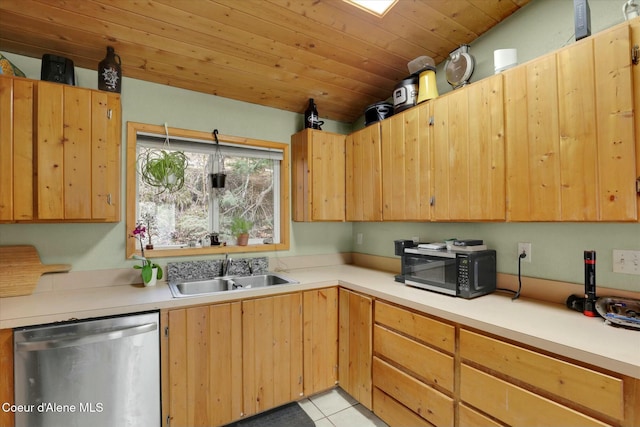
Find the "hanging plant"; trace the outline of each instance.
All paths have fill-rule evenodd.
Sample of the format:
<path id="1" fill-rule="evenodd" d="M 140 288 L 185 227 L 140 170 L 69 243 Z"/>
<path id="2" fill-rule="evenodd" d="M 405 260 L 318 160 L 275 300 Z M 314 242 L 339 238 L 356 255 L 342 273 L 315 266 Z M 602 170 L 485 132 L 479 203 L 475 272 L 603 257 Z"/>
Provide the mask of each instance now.
<path id="1" fill-rule="evenodd" d="M 149 150 L 141 154 L 139 160 L 141 177 L 143 182 L 152 187 L 160 188 L 162 193 L 164 191 L 174 192 L 179 190 L 184 186 L 185 172 L 188 165 L 188 160 L 185 154 L 181 151 Z"/>
<path id="2" fill-rule="evenodd" d="M 184 186 L 185 172 L 188 165 L 188 158 L 182 151 L 168 151 L 164 150 L 150 149 L 140 154 L 138 160 L 142 181 L 148 185 L 160 189 L 160 193 L 165 191 L 174 192 L 179 190 Z M 165 141 L 164 146 L 169 148 L 169 134 L 167 122 L 165 125 Z"/>

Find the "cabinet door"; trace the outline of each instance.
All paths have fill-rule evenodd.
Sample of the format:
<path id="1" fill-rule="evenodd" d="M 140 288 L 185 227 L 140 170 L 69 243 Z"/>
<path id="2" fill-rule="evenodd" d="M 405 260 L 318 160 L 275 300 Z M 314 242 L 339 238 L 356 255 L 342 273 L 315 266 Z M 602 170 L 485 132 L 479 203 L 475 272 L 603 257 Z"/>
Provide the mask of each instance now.
<path id="1" fill-rule="evenodd" d="M 372 299 L 368 297 L 340 288 L 339 299 L 339 380 L 341 388 L 366 407 L 372 409 Z"/>
<path id="2" fill-rule="evenodd" d="M 293 221 L 345 221 L 345 136 L 316 130 L 306 129 L 292 136 L 291 141 L 292 146 L 293 216 Z"/>
<path id="3" fill-rule="evenodd" d="M 636 181 L 637 176 L 635 151 L 637 143 L 634 134 L 634 121 L 632 69 L 638 67 L 631 64 L 630 30 L 626 25 L 599 35 L 593 39 L 596 89 L 598 154 L 599 206 L 599 219 L 606 221 L 620 221 L 637 220 L 637 204 Z"/>
<path id="4" fill-rule="evenodd" d="M 118 220 L 119 210 L 115 203 L 119 200 L 120 148 L 120 109 L 118 96 L 56 83 L 39 82 L 37 88 L 37 183 L 37 201 L 38 219 L 91 220 Z"/>
<path id="5" fill-rule="evenodd" d="M 430 103 L 425 103 L 418 107 L 409 109 L 381 122 L 382 176 L 383 219 L 387 221 L 404 220 L 430 220 L 430 186 L 429 175 L 430 155 L 429 151 L 430 137 L 429 133 Z"/>
<path id="6" fill-rule="evenodd" d="M 303 311 L 304 325 L 303 335 L 304 339 L 304 394 L 308 396 L 318 392 L 326 390 L 335 386 L 337 382 L 338 350 L 338 291 L 337 287 L 307 291 L 303 293 L 304 303 Z"/>
<path id="7" fill-rule="evenodd" d="M 303 394 L 302 293 L 295 293 L 246 301 L 242 301 L 243 319 L 242 324 L 244 405 L 245 414 L 250 415 L 299 399 Z"/>
<path id="8" fill-rule="evenodd" d="M 640 66 L 635 65 L 632 67 L 633 89 L 634 113 L 635 148 L 636 160 L 636 170 L 637 178 L 640 179 Z M 631 44 L 635 49 L 635 46 L 640 46 L 640 19 L 636 19 L 629 22 L 631 33 Z M 640 194 L 637 194 L 636 200 L 637 202 L 637 217 L 640 221 Z"/>
<path id="9" fill-rule="evenodd" d="M 0 222 L 6 221 L 29 220 L 33 219 L 33 119 L 34 83 L 30 80 L 0 76 L 0 133 Z"/>
<path id="10" fill-rule="evenodd" d="M 382 181 L 380 123 L 376 123 L 349 135 L 346 140 L 346 221 L 382 221 Z"/>
<path id="11" fill-rule="evenodd" d="M 557 71 L 555 53 L 532 61 L 525 65 L 504 71 L 507 155 L 507 173 L 508 219 L 514 221 L 556 221 L 561 219 L 560 210 L 560 175 L 559 140 L 557 106 Z"/>
<path id="12" fill-rule="evenodd" d="M 168 356 L 168 391 L 169 413 L 171 425 L 186 426 L 213 426 L 225 424 L 242 417 L 242 335 L 241 302 L 232 303 L 173 310 L 169 311 L 168 317 L 169 331 Z"/>
<path id="13" fill-rule="evenodd" d="M 120 213 L 119 203 L 120 197 L 120 157 L 121 135 L 121 112 L 119 95 L 96 91 L 92 93 L 92 123 L 91 146 L 92 153 L 91 174 L 92 178 L 91 193 L 91 216 L 95 219 L 103 219 L 109 221 L 118 221 Z"/>
<path id="14" fill-rule="evenodd" d="M 433 220 L 505 220 L 505 188 L 504 119 L 502 75 L 497 75 L 473 84 L 463 89 L 433 100 L 433 114 L 434 118 L 432 170 L 433 190 Z"/>
<path id="15" fill-rule="evenodd" d="M 638 212 L 636 189 L 637 159 L 634 131 L 632 68 L 629 53 L 631 49 L 629 26 L 619 26 L 557 52 L 504 72 L 506 121 L 508 219 L 514 221 L 636 221 Z"/>

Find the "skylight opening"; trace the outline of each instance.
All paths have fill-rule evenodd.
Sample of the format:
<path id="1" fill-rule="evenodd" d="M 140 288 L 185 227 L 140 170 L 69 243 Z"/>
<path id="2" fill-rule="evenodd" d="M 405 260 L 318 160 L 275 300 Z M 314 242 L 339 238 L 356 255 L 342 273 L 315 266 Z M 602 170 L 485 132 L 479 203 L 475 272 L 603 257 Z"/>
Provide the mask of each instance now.
<path id="1" fill-rule="evenodd" d="M 380 17 L 384 16 L 398 0 L 344 0 L 344 1 L 357 7 L 368 12 Z"/>

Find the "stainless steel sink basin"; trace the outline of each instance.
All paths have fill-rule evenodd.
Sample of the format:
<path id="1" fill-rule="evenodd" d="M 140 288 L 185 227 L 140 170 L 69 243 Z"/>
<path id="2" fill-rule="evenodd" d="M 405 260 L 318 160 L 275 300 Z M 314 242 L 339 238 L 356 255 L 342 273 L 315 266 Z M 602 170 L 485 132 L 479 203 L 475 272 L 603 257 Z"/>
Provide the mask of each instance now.
<path id="1" fill-rule="evenodd" d="M 171 290 L 174 297 L 179 297 L 226 291 L 232 289 L 232 285 L 229 281 L 229 278 L 216 278 L 206 280 L 188 281 L 169 284 Z"/>
<path id="2" fill-rule="evenodd" d="M 238 291 L 286 284 L 295 284 L 299 282 L 278 273 L 269 272 L 265 274 L 252 276 L 240 276 L 220 277 L 212 279 L 191 281 L 175 282 L 177 283 L 170 282 L 169 285 L 172 295 L 177 298 L 196 296 L 237 290 Z"/>

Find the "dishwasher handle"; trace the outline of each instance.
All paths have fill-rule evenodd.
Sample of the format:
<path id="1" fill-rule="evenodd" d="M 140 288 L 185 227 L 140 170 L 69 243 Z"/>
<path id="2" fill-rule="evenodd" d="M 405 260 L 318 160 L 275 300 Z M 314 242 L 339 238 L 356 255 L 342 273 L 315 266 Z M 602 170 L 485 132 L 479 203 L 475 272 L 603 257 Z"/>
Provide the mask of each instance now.
<path id="1" fill-rule="evenodd" d="M 95 343 L 118 339 L 141 334 L 153 331 L 158 328 L 157 323 L 148 323 L 146 324 L 132 326 L 95 333 L 91 333 L 70 337 L 49 339 L 34 341 L 17 342 L 16 347 L 17 351 L 36 351 L 50 349 L 63 348 Z"/>

